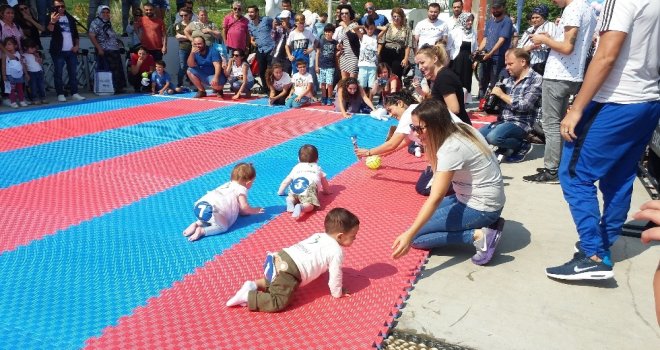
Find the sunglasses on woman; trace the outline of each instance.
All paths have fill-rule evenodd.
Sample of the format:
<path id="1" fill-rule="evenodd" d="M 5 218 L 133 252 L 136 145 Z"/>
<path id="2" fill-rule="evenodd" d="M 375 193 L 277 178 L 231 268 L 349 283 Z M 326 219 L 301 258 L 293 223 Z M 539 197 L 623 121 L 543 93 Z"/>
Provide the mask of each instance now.
<path id="1" fill-rule="evenodd" d="M 415 132 L 418 134 L 422 134 L 426 128 L 425 126 L 416 125 L 412 124 L 409 124 L 411 131 Z"/>

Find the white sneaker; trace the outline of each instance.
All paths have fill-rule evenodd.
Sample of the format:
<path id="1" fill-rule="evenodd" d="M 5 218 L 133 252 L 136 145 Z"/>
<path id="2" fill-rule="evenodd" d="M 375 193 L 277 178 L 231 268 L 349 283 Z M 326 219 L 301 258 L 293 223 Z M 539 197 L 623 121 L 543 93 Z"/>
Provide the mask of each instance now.
<path id="1" fill-rule="evenodd" d="M 72 95 L 72 98 L 77 101 L 81 101 L 86 99 L 85 97 L 80 95 L 77 93 Z"/>
<path id="2" fill-rule="evenodd" d="M 249 292 L 257 289 L 256 283 L 253 281 L 246 281 L 244 284 L 234 296 L 227 301 L 226 306 L 229 307 L 247 304 Z"/>
<path id="3" fill-rule="evenodd" d="M 20 101 L 19 104 L 21 107 L 27 107 L 29 104 L 25 101 Z"/>
<path id="4" fill-rule="evenodd" d="M 12 108 L 16 108 L 15 109 L 19 107 L 19 105 L 15 102 L 11 102 L 9 106 Z"/>
<path id="5" fill-rule="evenodd" d="M 61 102 L 66 102 L 67 100 L 65 96 L 63 95 L 58 95 L 57 98 L 58 101 Z"/>

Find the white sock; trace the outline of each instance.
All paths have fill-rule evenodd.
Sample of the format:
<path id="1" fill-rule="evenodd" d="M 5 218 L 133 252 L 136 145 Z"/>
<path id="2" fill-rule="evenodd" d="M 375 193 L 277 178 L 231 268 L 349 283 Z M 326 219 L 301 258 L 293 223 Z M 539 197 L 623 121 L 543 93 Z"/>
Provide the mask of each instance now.
<path id="1" fill-rule="evenodd" d="M 226 306 L 230 307 L 248 303 L 248 294 L 249 292 L 257 289 L 256 283 L 253 281 L 246 281 L 236 294 L 231 298 L 227 301 Z"/>

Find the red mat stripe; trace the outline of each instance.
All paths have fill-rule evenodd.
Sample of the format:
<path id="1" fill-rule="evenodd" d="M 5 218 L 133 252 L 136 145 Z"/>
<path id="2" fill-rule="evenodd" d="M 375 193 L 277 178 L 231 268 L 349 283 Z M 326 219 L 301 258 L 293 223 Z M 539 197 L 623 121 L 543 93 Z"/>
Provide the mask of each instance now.
<path id="1" fill-rule="evenodd" d="M 392 240 L 409 226 L 425 198 L 414 193 L 414 184 L 425 163 L 403 152 L 399 152 L 384 159 L 384 167 L 377 171 L 369 170 L 360 162 L 334 178 L 331 183 L 334 195 L 322 198 L 325 207 L 302 222 L 293 222 L 286 212 L 261 228 L 235 246 L 153 298 L 148 300 L 146 305 L 135 309 L 132 315 L 121 318 L 117 325 L 106 328 L 99 338 L 90 338 L 86 345 L 91 349 L 128 348 L 165 348 L 173 346 L 184 349 L 200 348 L 233 349 L 253 348 L 296 349 L 322 348 L 327 349 L 349 349 L 368 348 L 380 342 L 407 294 L 406 290 L 412 283 L 427 255 L 425 251 L 411 250 L 408 255 L 398 260 L 390 259 Z M 324 216 L 328 210 L 338 206 L 347 207 L 361 218 L 361 227 L 354 245 L 346 250 L 344 268 L 344 286 L 353 293 L 350 298 L 335 299 L 329 295 L 326 274 L 310 284 L 298 290 L 291 306 L 283 312 L 275 314 L 250 312 L 245 308 L 226 308 L 224 303 L 245 281 L 259 276 L 265 252 L 278 250 L 322 229 Z"/>
<path id="2" fill-rule="evenodd" d="M 156 121 L 224 106 L 225 104 L 205 100 L 201 101 L 180 100 L 162 102 L 122 109 L 91 114 L 68 118 L 58 119 L 9 128 L 0 130 L 0 137 L 3 141 L 0 145 L 0 152 L 8 151 L 90 134 L 151 121 Z"/>
<path id="3" fill-rule="evenodd" d="M 174 142 L 124 156 L 110 159 L 0 190 L 0 223 L 0 252 L 14 249 L 19 246 L 118 208 L 196 177 L 288 140 L 297 135 L 310 132 L 339 120 L 341 116 L 328 112 L 291 110 L 268 117 Z M 200 149 L 217 149 L 221 152 L 207 152 L 203 161 L 193 161 L 190 156 L 198 154 Z M 26 198 L 25 193 L 35 194 Z"/>

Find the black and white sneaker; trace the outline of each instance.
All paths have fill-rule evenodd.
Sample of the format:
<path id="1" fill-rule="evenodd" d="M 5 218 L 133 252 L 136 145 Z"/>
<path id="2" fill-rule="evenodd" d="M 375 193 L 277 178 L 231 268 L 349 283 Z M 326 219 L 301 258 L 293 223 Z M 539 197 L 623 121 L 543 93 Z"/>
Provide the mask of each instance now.
<path id="1" fill-rule="evenodd" d="M 583 253 L 579 252 L 574 254 L 574 258 L 562 265 L 555 267 L 546 268 L 546 274 L 548 277 L 565 280 L 600 280 L 614 278 L 613 267 L 603 262 L 597 262 L 586 256 Z"/>
<path id="2" fill-rule="evenodd" d="M 557 171 L 552 171 L 544 168 L 542 172 L 538 172 L 537 174 L 527 176 L 523 176 L 523 181 L 532 183 L 536 183 L 543 184 L 541 183 L 552 184 L 559 184 L 559 180 Z"/>

